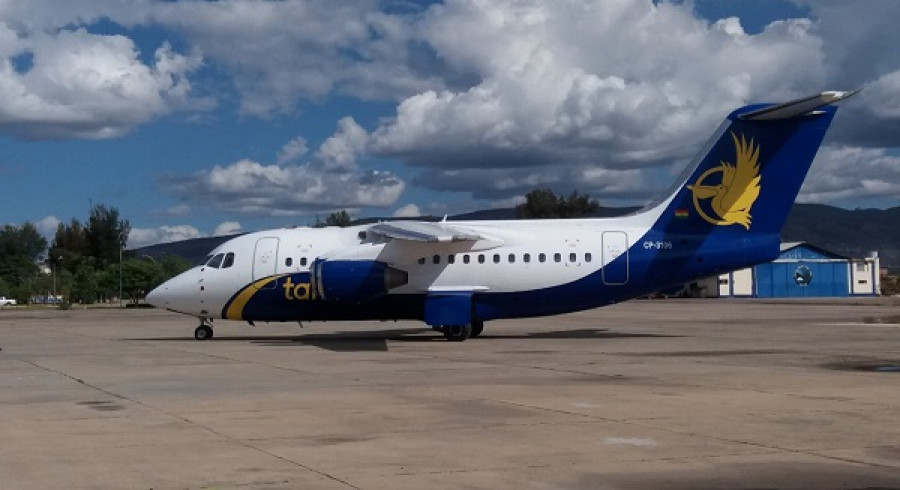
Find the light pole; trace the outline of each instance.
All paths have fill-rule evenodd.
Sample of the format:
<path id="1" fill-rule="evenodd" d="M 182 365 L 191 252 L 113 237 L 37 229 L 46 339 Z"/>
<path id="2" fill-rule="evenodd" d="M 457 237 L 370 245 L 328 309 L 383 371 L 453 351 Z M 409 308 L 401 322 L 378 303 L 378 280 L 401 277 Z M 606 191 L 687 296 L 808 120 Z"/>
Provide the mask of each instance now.
<path id="1" fill-rule="evenodd" d="M 124 233 L 120 233 L 118 236 L 119 240 L 119 293 L 118 298 L 119 306 L 122 306 L 123 285 L 122 272 L 122 259 L 124 246 L 126 237 Z"/>
<path id="2" fill-rule="evenodd" d="M 58 298 L 56 284 L 56 276 L 58 273 L 58 268 L 61 263 L 63 259 L 63 256 L 58 256 L 56 262 L 56 267 L 54 268 L 55 272 L 53 279 L 53 286 L 54 290 L 53 292 L 54 296 L 53 299 L 53 303 L 55 304 L 59 303 Z"/>

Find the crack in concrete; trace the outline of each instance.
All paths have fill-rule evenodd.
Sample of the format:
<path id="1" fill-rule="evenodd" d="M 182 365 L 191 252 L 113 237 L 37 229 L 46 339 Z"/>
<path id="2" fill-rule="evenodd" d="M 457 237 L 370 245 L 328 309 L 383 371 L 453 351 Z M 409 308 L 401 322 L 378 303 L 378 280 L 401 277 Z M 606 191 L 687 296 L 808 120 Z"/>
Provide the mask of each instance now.
<path id="1" fill-rule="evenodd" d="M 97 386 L 61 371 L 47 367 L 26 359 L 19 358 L 18 360 L 39 369 L 58 375 L 76 382 L 94 390 L 107 395 L 162 414 L 185 423 L 214 435 L 222 439 L 239 445 L 289 464 L 303 469 L 334 481 L 354 490 L 361 490 L 360 488 L 338 477 L 272 452 L 250 444 L 244 440 L 229 436 L 197 422 L 155 406 L 146 404 L 142 402 Z"/>

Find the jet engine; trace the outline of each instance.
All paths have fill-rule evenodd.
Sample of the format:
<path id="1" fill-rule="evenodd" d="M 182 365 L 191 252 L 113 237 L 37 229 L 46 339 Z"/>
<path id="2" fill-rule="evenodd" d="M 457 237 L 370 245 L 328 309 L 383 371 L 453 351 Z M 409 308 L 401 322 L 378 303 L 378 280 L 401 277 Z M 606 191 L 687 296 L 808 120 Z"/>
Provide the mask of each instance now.
<path id="1" fill-rule="evenodd" d="M 390 290 L 408 283 L 408 273 L 404 271 L 393 268 L 382 262 L 367 260 L 328 260 L 320 259 L 313 262 L 311 278 L 312 286 L 319 298 L 327 301 L 360 302 L 386 294 Z"/>

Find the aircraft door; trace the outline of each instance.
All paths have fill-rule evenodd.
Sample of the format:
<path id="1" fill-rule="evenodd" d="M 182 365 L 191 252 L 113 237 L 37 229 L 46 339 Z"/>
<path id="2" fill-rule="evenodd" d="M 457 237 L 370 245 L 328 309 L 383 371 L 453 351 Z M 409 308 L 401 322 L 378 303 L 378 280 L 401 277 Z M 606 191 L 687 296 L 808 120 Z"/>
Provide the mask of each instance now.
<path id="1" fill-rule="evenodd" d="M 603 282 L 608 285 L 622 285 L 627 284 L 629 277 L 629 264 L 628 241 L 627 234 L 623 232 L 611 231 L 613 232 L 603 232 L 602 237 L 602 274 Z"/>
<path id="2" fill-rule="evenodd" d="M 253 263 L 253 282 L 258 280 L 275 274 L 277 265 L 277 253 L 279 242 L 279 238 L 269 237 L 265 237 L 258 240 L 255 247 Z M 275 281 L 266 284 L 265 288 L 273 288 L 276 286 Z"/>

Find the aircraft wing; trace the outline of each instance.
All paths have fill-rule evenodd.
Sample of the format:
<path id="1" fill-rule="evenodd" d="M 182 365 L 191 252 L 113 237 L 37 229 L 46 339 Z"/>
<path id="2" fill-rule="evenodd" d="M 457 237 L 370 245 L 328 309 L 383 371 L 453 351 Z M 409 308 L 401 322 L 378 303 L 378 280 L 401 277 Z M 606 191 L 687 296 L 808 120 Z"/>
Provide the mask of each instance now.
<path id="1" fill-rule="evenodd" d="M 435 243 L 458 242 L 476 242 L 482 240 L 490 240 L 495 241 L 495 239 L 487 237 L 473 230 L 458 226 L 435 222 L 411 221 L 395 221 L 376 224 L 367 229 L 368 233 L 397 240 Z"/>

